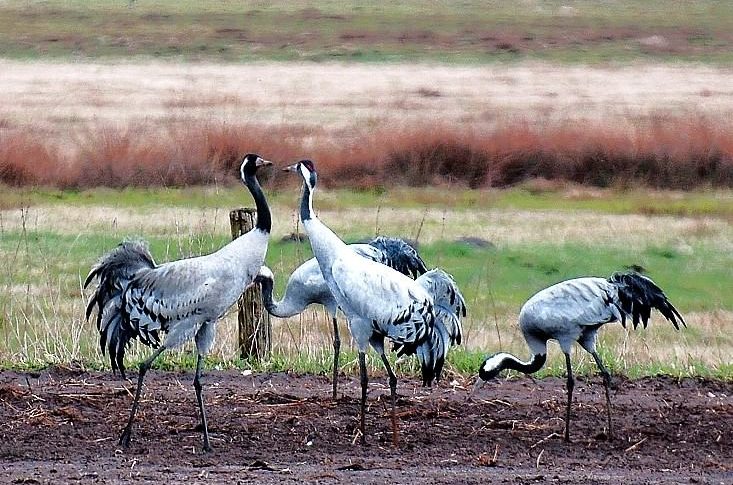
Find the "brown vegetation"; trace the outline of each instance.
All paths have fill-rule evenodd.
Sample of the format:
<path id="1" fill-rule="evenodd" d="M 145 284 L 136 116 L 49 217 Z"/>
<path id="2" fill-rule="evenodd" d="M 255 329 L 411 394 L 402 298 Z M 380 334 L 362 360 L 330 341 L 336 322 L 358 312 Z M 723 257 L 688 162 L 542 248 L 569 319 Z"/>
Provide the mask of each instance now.
<path id="1" fill-rule="evenodd" d="M 151 126 L 132 128 L 98 127 L 71 138 L 70 146 L 60 147 L 60 142 L 33 136 L 22 129 L 0 129 L 0 182 L 16 186 L 39 185 L 76 188 L 208 184 L 235 180 L 237 158 L 247 151 L 256 151 L 283 162 L 308 157 L 316 160 L 323 180 L 330 187 L 348 186 L 362 188 L 397 185 L 418 186 L 449 182 L 472 187 L 503 187 L 534 178 L 569 181 L 599 187 L 641 185 L 662 188 L 685 189 L 704 186 L 733 187 L 733 128 L 699 117 L 642 120 L 631 128 L 620 128 L 594 123 L 569 122 L 542 127 L 520 122 L 486 130 L 474 128 L 462 129 L 440 125 L 385 126 L 362 132 L 348 132 L 339 138 L 315 128 L 281 127 L 194 122 L 166 130 Z"/>

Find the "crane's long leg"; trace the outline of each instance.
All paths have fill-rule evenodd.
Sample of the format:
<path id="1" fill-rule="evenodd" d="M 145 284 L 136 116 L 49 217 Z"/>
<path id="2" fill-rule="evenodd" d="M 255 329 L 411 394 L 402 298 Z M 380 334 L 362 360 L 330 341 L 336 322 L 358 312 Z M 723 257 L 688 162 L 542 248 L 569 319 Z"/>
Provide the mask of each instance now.
<path id="1" fill-rule="evenodd" d="M 366 444 L 365 433 L 365 422 L 366 404 L 368 380 L 366 365 L 365 352 L 360 351 L 358 355 L 360 372 L 361 390 L 362 390 L 361 399 L 361 411 L 360 422 L 361 442 L 362 446 Z"/>
<path id="2" fill-rule="evenodd" d="M 201 372 L 203 361 L 203 357 L 199 352 L 197 359 L 196 371 L 193 383 L 195 391 L 201 418 L 201 424 L 203 428 L 203 450 L 210 453 L 211 449 L 210 443 L 207 422 L 203 401 L 201 379 Z"/>
<path id="3" fill-rule="evenodd" d="M 605 393 L 607 404 L 607 416 L 608 434 L 609 440 L 613 439 L 612 425 L 611 412 L 610 389 L 611 381 L 611 376 L 609 372 L 603 363 L 599 355 L 594 351 L 590 352 L 594 359 L 602 375 L 605 389 Z"/>
<path id="4" fill-rule="evenodd" d="M 333 346 L 334 350 L 333 365 L 333 371 L 332 396 L 333 400 L 337 400 L 337 384 L 339 365 L 340 344 L 341 344 L 339 333 L 337 318 L 334 315 L 333 320 L 333 329 L 334 333 Z"/>
<path id="5" fill-rule="evenodd" d="M 569 430 L 570 416 L 572 397 L 574 386 L 574 378 L 573 376 L 571 362 L 569 353 L 565 353 L 566 364 L 567 370 L 567 399 L 566 416 L 564 438 L 566 442 L 570 442 L 569 434 Z"/>
<path id="6" fill-rule="evenodd" d="M 391 417 L 393 432 L 393 446 L 397 447 L 399 439 L 397 418 L 396 415 L 396 390 L 397 378 L 391 368 L 388 360 L 383 351 L 380 355 L 382 361 L 385 367 L 389 377 L 389 384 L 390 388 L 392 409 L 391 412 Z"/>
<path id="7" fill-rule="evenodd" d="M 138 407 L 143 383 L 145 375 L 157 357 L 165 350 L 165 346 L 161 346 L 155 350 L 151 356 L 140 364 L 137 387 L 129 419 L 127 424 L 123 430 L 119 439 L 119 444 L 125 447 L 129 446 L 133 422 Z"/>

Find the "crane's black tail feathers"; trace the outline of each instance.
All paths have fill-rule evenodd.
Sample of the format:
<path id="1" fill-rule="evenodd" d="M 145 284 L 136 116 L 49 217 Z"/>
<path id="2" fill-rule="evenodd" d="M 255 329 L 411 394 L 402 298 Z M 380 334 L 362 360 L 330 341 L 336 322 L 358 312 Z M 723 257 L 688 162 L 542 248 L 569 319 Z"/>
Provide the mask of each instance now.
<path id="1" fill-rule="evenodd" d="M 465 300 L 451 275 L 439 269 L 433 269 L 418 277 L 416 282 L 423 286 L 433 298 L 433 312 L 435 316 L 432 332 L 428 333 L 427 338 L 417 347 L 416 352 L 421 363 L 423 379 L 423 385 L 430 386 L 434 378 L 439 381 L 449 349 L 452 345 L 461 345 L 462 331 L 461 318 L 466 316 L 466 309 Z"/>
<path id="2" fill-rule="evenodd" d="M 627 272 L 616 272 L 607 280 L 618 288 L 618 296 L 621 307 L 622 325 L 626 327 L 626 316 L 631 315 L 635 330 L 640 320 L 646 329 L 652 308 L 656 308 L 668 320 L 674 325 L 675 329 L 679 329 L 681 324 L 686 327 L 684 319 L 678 311 L 667 298 L 663 291 L 649 278 L 633 271 Z"/>
<path id="3" fill-rule="evenodd" d="M 424 262 L 416 250 L 409 244 L 402 239 L 380 236 L 372 240 L 368 244 L 382 251 L 387 260 L 381 262 L 406 275 L 415 278 L 427 272 L 427 268 Z"/>
<path id="4" fill-rule="evenodd" d="M 124 323 L 122 316 L 122 299 L 125 291 L 130 282 L 142 271 L 146 271 L 155 267 L 155 263 L 144 241 L 124 241 L 115 248 L 104 255 L 99 260 L 92 268 L 84 283 L 84 289 L 95 279 L 99 281 L 88 303 L 86 310 L 87 321 L 96 309 L 97 328 L 100 333 L 100 346 L 103 354 L 108 353 L 113 371 L 119 371 L 121 375 L 125 377 L 125 368 L 123 363 L 126 346 L 136 334 L 134 330 Z"/>

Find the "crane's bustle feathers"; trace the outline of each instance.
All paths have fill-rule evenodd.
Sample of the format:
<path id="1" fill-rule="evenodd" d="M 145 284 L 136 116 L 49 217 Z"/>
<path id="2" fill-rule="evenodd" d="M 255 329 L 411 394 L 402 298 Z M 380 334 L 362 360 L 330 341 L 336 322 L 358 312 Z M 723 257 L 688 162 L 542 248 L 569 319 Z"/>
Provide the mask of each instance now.
<path id="1" fill-rule="evenodd" d="M 380 250 L 383 258 L 378 261 L 412 278 L 414 278 L 425 273 L 427 268 L 424 262 L 416 250 L 410 245 L 402 239 L 380 236 L 368 242 L 368 244 Z"/>
<path id="2" fill-rule="evenodd" d="M 680 325 L 686 326 L 684 319 L 667 298 L 664 292 L 651 279 L 636 272 L 616 272 L 607 280 L 617 288 L 622 316 L 621 322 L 624 327 L 626 316 L 631 316 L 634 328 L 636 329 L 640 320 L 646 329 L 652 308 L 655 308 L 678 329 Z"/>
<path id="3" fill-rule="evenodd" d="M 123 297 L 131 281 L 156 266 L 145 241 L 131 240 L 123 242 L 103 256 L 99 260 L 92 268 L 84 283 L 84 289 L 96 278 L 98 283 L 89 301 L 86 311 L 86 319 L 90 317 L 95 305 L 97 312 L 97 327 L 100 334 L 100 346 L 103 354 L 108 353 L 113 371 L 119 371 L 124 376 L 125 370 L 123 362 L 126 347 L 131 339 L 135 337 L 135 332 L 123 324 L 121 312 L 123 308 Z"/>

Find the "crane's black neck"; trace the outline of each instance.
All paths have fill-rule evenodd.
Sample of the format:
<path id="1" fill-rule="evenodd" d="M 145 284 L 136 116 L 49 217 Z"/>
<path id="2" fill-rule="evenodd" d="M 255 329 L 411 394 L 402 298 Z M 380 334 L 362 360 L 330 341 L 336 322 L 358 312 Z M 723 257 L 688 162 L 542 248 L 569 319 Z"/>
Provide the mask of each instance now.
<path id="1" fill-rule="evenodd" d="M 270 233 L 271 229 L 271 216 L 268 203 L 255 174 L 247 174 L 245 177 L 245 183 L 249 190 L 255 202 L 257 213 L 257 220 L 255 228 L 260 230 L 266 233 Z"/>
<path id="2" fill-rule="evenodd" d="M 303 192 L 301 200 L 300 209 L 300 213 L 301 221 L 305 222 L 306 221 L 312 219 L 312 191 L 308 184 L 309 183 L 303 183 Z"/>
<path id="3" fill-rule="evenodd" d="M 536 354 L 531 357 L 530 362 L 524 362 L 512 356 L 505 358 L 501 365 L 505 369 L 509 369 L 519 371 L 527 374 L 531 374 L 538 371 L 544 366 L 547 357 L 546 354 Z"/>
<path id="4" fill-rule="evenodd" d="M 487 381 L 496 377 L 504 370 L 509 369 L 519 371 L 527 374 L 531 374 L 540 370 L 546 361 L 546 354 L 540 353 L 534 354 L 528 362 L 524 362 L 513 355 L 505 352 L 500 352 L 488 358 L 479 370 L 479 376 L 482 380 Z"/>
<path id="5" fill-rule="evenodd" d="M 255 283 L 259 283 L 262 290 L 263 300 L 266 310 L 271 314 L 276 314 L 276 305 L 273 299 L 273 288 L 274 284 L 273 279 L 261 276 L 255 277 Z"/>

